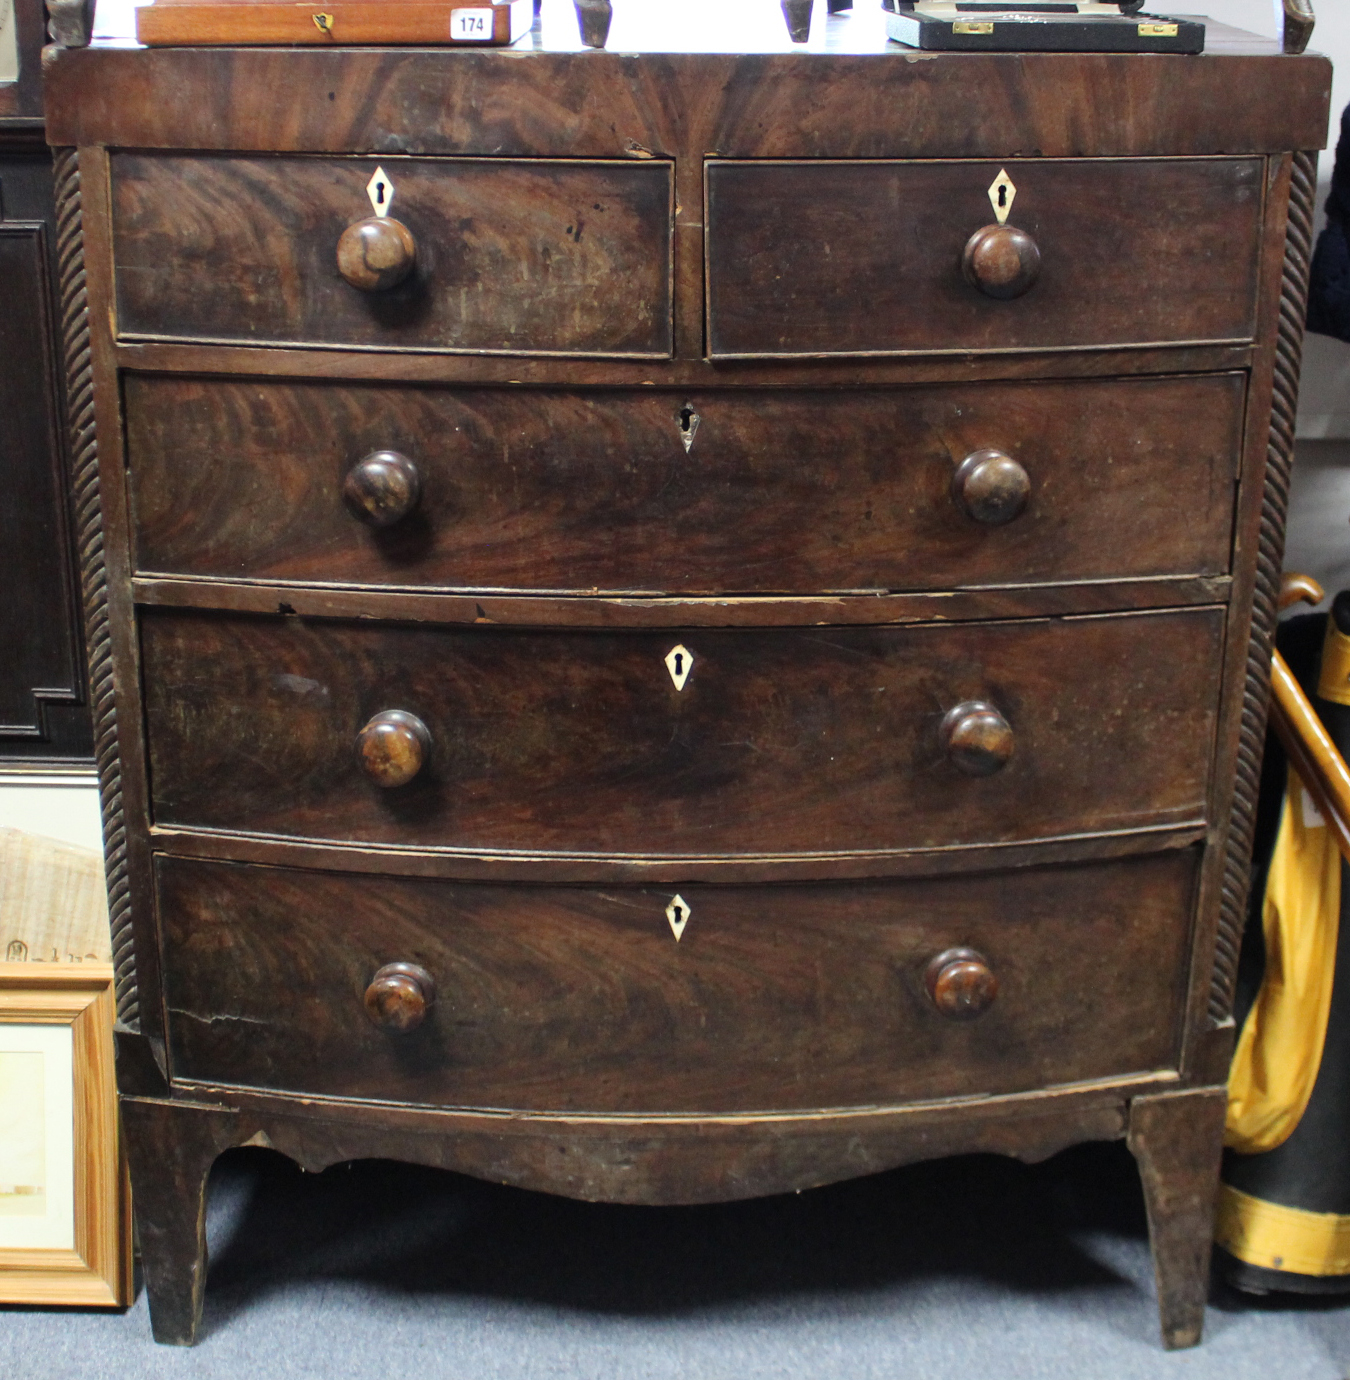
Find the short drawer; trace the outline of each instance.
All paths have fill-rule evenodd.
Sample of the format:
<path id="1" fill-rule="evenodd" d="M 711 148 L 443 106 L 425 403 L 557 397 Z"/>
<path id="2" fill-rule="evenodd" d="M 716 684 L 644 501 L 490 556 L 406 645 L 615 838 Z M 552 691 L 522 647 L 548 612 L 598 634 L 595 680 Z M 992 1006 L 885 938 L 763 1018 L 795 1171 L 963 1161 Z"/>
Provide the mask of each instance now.
<path id="1" fill-rule="evenodd" d="M 1152 614 L 907 627 L 635 633 L 447 629 L 143 610 L 142 655 L 155 822 L 325 839 L 539 853 L 668 857 L 930 848 L 1199 821 L 1205 815 L 1223 611 L 1207 608 Z M 366 768 L 357 762 L 357 735 L 385 714 L 414 717 L 374 723 Z M 398 768 L 386 772 L 374 742 L 397 754 Z"/>
<path id="2" fill-rule="evenodd" d="M 1263 159 L 1252 158 L 1135 160 L 1047 159 L 934 162 L 708 162 L 707 169 L 708 350 L 715 357 L 1050 349 L 1252 339 L 1263 206 Z M 1009 175 L 1003 194 L 1008 225 L 1030 236 L 1039 257 L 1039 276 L 1013 300 L 992 297 L 968 279 L 962 265 L 972 234 L 995 222 L 1000 172 Z M 999 290 L 1022 290 L 1024 278 Z"/>
<path id="3" fill-rule="evenodd" d="M 432 350 L 663 357 L 671 353 L 671 164 L 658 160 L 630 163 L 557 160 L 184 156 L 116 152 L 112 157 L 112 209 L 118 331 L 124 336 L 244 343 L 416 348 Z M 386 211 L 411 233 L 416 266 L 404 281 L 382 289 L 355 287 L 338 272 L 337 244 L 347 228 L 375 214 L 368 190 L 379 167 L 393 192 Z"/>
<path id="4" fill-rule="evenodd" d="M 1229 565 L 1235 472 L 1242 427 L 1244 375 L 1016 383 L 856 391 L 721 391 L 454 389 L 128 376 L 125 391 L 137 565 L 141 572 L 460 589 L 702 593 L 804 593 L 851 589 L 938 589 L 981 584 L 1223 573 Z M 380 477 L 392 462 L 408 477 L 390 502 Z M 1011 497 L 993 482 L 1001 465 L 1019 475 L 1023 489 Z"/>
<path id="5" fill-rule="evenodd" d="M 363 875 L 312 874 L 262 866 L 159 858 L 157 866 L 171 1065 L 174 1078 L 340 1096 L 456 1106 L 599 1112 L 716 1112 L 887 1104 L 944 1096 L 1013 1093 L 1051 1085 L 1175 1067 L 1198 854 L 1190 850 L 1114 862 L 940 881 L 762 887 L 593 890 L 455 883 Z M 930 964 L 953 949 L 969 949 L 998 986 L 991 1001 L 971 1019 L 942 1014 L 930 993 Z M 394 1030 L 368 1015 L 365 996 L 382 968 L 394 963 L 420 967 L 394 1008 L 413 1028 Z"/>

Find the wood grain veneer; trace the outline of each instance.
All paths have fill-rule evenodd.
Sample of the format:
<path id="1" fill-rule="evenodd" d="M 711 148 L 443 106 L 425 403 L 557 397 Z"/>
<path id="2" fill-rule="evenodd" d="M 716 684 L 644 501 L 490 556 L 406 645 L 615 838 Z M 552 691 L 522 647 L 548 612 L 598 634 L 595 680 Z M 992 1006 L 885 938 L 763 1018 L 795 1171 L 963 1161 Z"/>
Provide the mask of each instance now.
<path id="1" fill-rule="evenodd" d="M 1261 159 L 943 161 L 938 163 L 712 161 L 707 165 L 708 352 L 714 357 L 1101 347 L 1123 343 L 1249 339 L 1253 332 L 1263 186 Z M 988 189 L 1004 170 L 1016 186 L 1007 223 L 1031 235 L 1040 251 L 1040 277 L 1018 300 L 1002 302 L 975 290 L 961 275 L 961 256 L 969 237 L 994 219 Z"/>
<path id="2" fill-rule="evenodd" d="M 1051 1085 L 1176 1067 L 1185 933 L 1173 921 L 1192 899 L 1198 854 L 1192 850 L 1093 865 L 940 881 L 775 887 L 680 887 L 688 912 L 678 944 L 666 916 L 670 890 L 509 887 L 285 871 L 244 865 L 160 859 L 159 896 L 169 967 L 170 1058 L 176 1078 L 411 1103 L 600 1113 L 782 1111 L 1021 1091 Z M 981 950 L 999 978 L 999 995 L 978 1020 L 960 1023 L 940 1014 L 924 989 L 925 964 L 958 942 Z M 382 964 L 414 962 L 435 977 L 436 1000 L 423 1024 L 402 1037 L 372 1023 L 361 995 Z"/>
<path id="3" fill-rule="evenodd" d="M 575 160 L 420 160 L 401 157 L 252 159 L 117 153 L 112 160 L 113 223 L 119 333 L 125 336 L 397 346 L 483 352 L 665 356 L 671 352 L 671 168 L 667 162 L 591 163 Z M 337 247 L 345 227 L 371 214 L 367 190 L 379 166 L 395 187 L 390 212 L 417 242 L 413 273 L 390 290 L 364 293 L 341 279 Z M 625 283 L 624 310 L 616 314 L 592 288 L 599 280 Z"/>
<path id="4" fill-rule="evenodd" d="M 385 388 L 130 375 L 125 384 L 137 569 L 174 575 L 464 589 L 717 593 L 970 588 L 1015 577 L 1023 583 L 1227 573 L 1236 464 L 1246 376 L 1231 374 L 1071 383 L 1008 383 L 862 392 L 851 390 L 591 391 Z M 1021 459 L 1032 486 L 1026 510 L 1002 527 L 983 525 L 958 506 L 952 495 L 954 472 L 968 453 L 994 445 Z M 345 477 L 365 456 L 387 448 L 405 456 L 420 477 L 420 501 L 406 519 L 377 530 L 357 518 L 342 497 Z"/>
<path id="5" fill-rule="evenodd" d="M 1203 817 L 1215 719 L 1213 705 L 1196 689 L 1213 679 L 1221 647 L 1222 614 L 1202 609 L 1144 615 L 888 629 L 591 633 L 421 629 L 146 610 L 141 627 L 154 818 L 158 824 L 412 845 L 655 856 L 872 849 L 1022 841 L 1045 835 L 1190 822 Z M 426 766 L 407 786 L 384 791 L 368 782 L 355 759 L 356 736 L 373 714 L 394 709 L 417 714 L 431 734 Z M 995 777 L 973 781 L 947 760 L 939 732 L 943 718 L 957 703 L 992 699 L 1014 727 L 1016 754 Z M 676 645 L 694 659 L 684 690 L 676 690 L 664 660 Z"/>

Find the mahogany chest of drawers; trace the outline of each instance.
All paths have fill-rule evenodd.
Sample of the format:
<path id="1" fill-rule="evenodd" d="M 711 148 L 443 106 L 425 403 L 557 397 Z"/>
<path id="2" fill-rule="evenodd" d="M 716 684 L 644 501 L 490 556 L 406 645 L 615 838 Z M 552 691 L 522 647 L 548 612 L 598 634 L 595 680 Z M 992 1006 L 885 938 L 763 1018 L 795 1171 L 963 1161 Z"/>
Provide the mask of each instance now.
<path id="1" fill-rule="evenodd" d="M 686 1204 L 793 1190 L 945 1153 L 987 1150 L 1038 1159 L 1079 1140 L 1127 1137 L 1142 1168 L 1168 1345 L 1199 1338 L 1290 452 L 1313 187 L 1330 91 L 1326 61 L 1234 46 L 1199 58 L 853 52 L 841 18 L 836 52 L 803 54 L 72 49 L 48 65 L 67 352 L 118 978 L 119 1078 L 153 1324 L 161 1341 L 191 1341 L 201 1309 L 204 1177 L 223 1148 L 269 1144 L 309 1167 L 380 1154 L 593 1200 Z"/>

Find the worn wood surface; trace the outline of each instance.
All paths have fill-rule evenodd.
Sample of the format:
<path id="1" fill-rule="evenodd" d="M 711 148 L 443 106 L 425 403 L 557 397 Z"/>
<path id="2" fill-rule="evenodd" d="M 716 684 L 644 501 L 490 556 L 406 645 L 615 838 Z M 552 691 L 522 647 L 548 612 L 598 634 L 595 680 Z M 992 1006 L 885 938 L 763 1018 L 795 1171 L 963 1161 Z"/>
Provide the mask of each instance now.
<path id="1" fill-rule="evenodd" d="M 1220 1157 L 1227 1100 L 1224 1088 L 1190 1090 L 1136 1098 L 1130 1105 L 1128 1144 L 1137 1161 L 1144 1192 L 1157 1285 L 1162 1339 L 1168 1350 L 1195 1346 L 1200 1339 L 1207 1299 L 1215 1200 L 1218 1190 Z"/>
<path id="2" fill-rule="evenodd" d="M 678 887 L 688 881 L 731 884 L 963 875 L 1056 863 L 1129 856 L 1188 847 L 1207 836 L 1203 820 L 1177 824 L 1038 837 L 1034 841 L 870 850 L 846 849 L 807 852 L 708 856 L 632 856 L 581 851 L 536 853 L 438 846 L 426 848 L 293 839 L 224 830 L 152 826 L 149 832 L 156 849 L 174 855 L 306 867 L 343 872 L 391 871 L 399 875 L 507 882 L 610 885 L 667 883 Z"/>
<path id="3" fill-rule="evenodd" d="M 448 354 L 406 350 L 376 351 L 119 340 L 114 347 L 117 364 L 126 371 L 262 378 L 467 385 L 525 384 L 544 387 L 590 388 L 653 387 L 658 383 L 678 389 L 719 387 L 732 384 L 780 390 L 1037 379 L 1048 380 L 1207 373 L 1250 368 L 1257 349 L 1253 343 L 1179 346 L 1137 346 L 1072 353 L 1052 351 L 967 355 L 856 357 L 843 356 L 793 360 L 786 371 L 781 359 L 711 361 L 701 356 L 702 312 L 693 323 L 699 342 L 681 357 L 656 365 L 643 360 Z"/>
<path id="4" fill-rule="evenodd" d="M 348 1104 L 230 1092 L 228 1100 L 123 1097 L 123 1120 L 143 1155 L 146 1172 L 136 1186 L 141 1245 L 155 1337 L 162 1342 L 189 1344 L 196 1338 L 207 1266 L 205 1235 L 200 1229 L 201 1195 L 210 1163 L 222 1149 L 247 1144 L 277 1149 L 313 1172 L 348 1159 L 392 1157 L 593 1201 L 693 1203 L 724 1201 L 804 1188 L 946 1154 L 1001 1153 L 1036 1162 L 1078 1141 L 1115 1139 L 1123 1134 L 1128 1094 L 1150 1084 L 1148 1079 L 1026 1097 L 988 1098 L 943 1107 L 873 1108 L 854 1114 L 695 1119 L 559 1118 L 430 1112 L 390 1106 L 366 1108 L 359 1118 Z"/>
<path id="5" fill-rule="evenodd" d="M 1270 160 L 1259 325 L 1260 347 L 1253 360 L 1234 535 L 1235 571 L 1221 689 L 1217 760 L 1234 764 L 1212 778 L 1211 817 L 1228 823 L 1222 846 L 1211 850 L 1203 867 L 1191 971 L 1186 1067 L 1197 1081 L 1224 1080 L 1235 1033 L 1231 1013 L 1239 943 L 1247 912 L 1252 837 L 1269 690 L 1270 657 L 1276 618 L 1293 451 L 1295 414 L 1311 251 L 1316 155 L 1305 151 Z"/>
<path id="6" fill-rule="evenodd" d="M 122 1121 L 132 1147 L 131 1170 L 141 1260 L 155 1341 L 165 1344 L 192 1345 L 200 1321 L 207 1271 L 205 1219 L 207 1178 L 216 1156 L 231 1143 L 234 1117 L 228 1110 L 197 1108 L 188 1103 L 170 1113 L 166 1106 L 124 1097 L 121 1104 Z"/>
<path id="7" fill-rule="evenodd" d="M 936 163 L 712 162 L 707 167 L 707 319 L 710 356 L 735 356 L 1094 347 L 1126 343 L 1249 339 L 1253 334 L 1264 171 L 1262 159 L 1025 161 Z M 969 237 L 993 219 L 988 189 L 1004 168 L 1017 188 L 1009 220 L 1034 238 L 1042 258 L 1038 280 L 1014 301 L 993 299 L 965 280 L 960 259 Z"/>
<path id="8" fill-rule="evenodd" d="M 789 852 L 1028 840 L 1043 835 L 1186 822 L 1203 817 L 1215 712 L 1203 690 L 1218 664 L 1223 619 L 1214 609 L 1133 616 L 890 629 L 686 633 L 694 668 L 678 691 L 665 663 L 676 635 L 415 629 L 146 611 L 141 632 L 154 816 L 156 822 L 368 842 L 647 855 Z M 355 738 L 372 714 L 406 710 L 424 721 L 433 745 L 418 777 L 396 793 L 371 786 L 354 760 Z M 949 762 L 939 732 L 944 714 L 963 700 L 995 702 L 1014 729 L 1018 750 L 998 775 L 974 780 Z"/>
<path id="9" fill-rule="evenodd" d="M 96 396 L 93 366 L 94 335 L 90 325 L 84 247 L 83 184 L 78 151 L 59 148 L 53 158 L 57 228 L 56 252 L 65 374 L 66 424 L 71 467 L 71 493 L 75 512 L 94 750 L 97 764 L 117 1020 L 134 1028 L 139 1020 L 138 971 L 134 926 L 139 917 L 141 952 L 153 951 L 153 935 L 145 908 L 133 914 L 129 856 L 137 846 L 135 778 L 124 799 L 122 761 L 125 746 L 135 763 L 140 757 L 139 734 L 128 730 L 126 745 L 119 737 L 113 653 L 114 609 L 121 611 L 123 625 L 130 622 L 127 566 L 119 566 L 119 553 L 126 545 L 113 534 L 126 531 L 116 505 L 126 483 L 109 485 L 110 534 L 105 540 L 103 490 L 98 436 L 95 424 Z M 123 705 L 136 697 L 137 687 L 124 676 L 120 695 Z M 101 390 L 106 422 L 109 407 L 116 417 L 116 403 L 106 387 Z M 115 629 L 124 648 L 128 629 Z M 115 583 L 109 589 L 109 548 Z M 115 449 L 120 429 L 113 426 L 111 448 Z"/>
<path id="10" fill-rule="evenodd" d="M 711 593 L 897 589 L 1226 573 L 1245 379 L 1230 373 L 1186 378 L 970 385 L 877 391 L 587 391 L 373 387 L 132 375 L 125 382 L 138 569 L 172 574 L 450 588 Z M 1019 460 L 1031 484 L 1025 510 L 998 528 L 976 520 L 952 497 L 953 478 L 966 456 L 995 445 Z M 343 495 L 353 467 L 381 450 L 399 452 L 417 472 L 421 499 L 404 520 L 376 528 L 355 518 Z"/>
<path id="11" fill-rule="evenodd" d="M 1251 876 L 1246 864 L 1251 851 L 1259 786 L 1290 486 L 1292 476 L 1298 383 L 1311 261 L 1316 167 L 1315 156 L 1299 152 L 1288 162 L 1288 216 L 1279 290 L 1278 325 L 1269 350 L 1269 385 L 1271 392 L 1271 421 L 1267 439 L 1259 529 L 1254 520 L 1244 535 L 1251 556 L 1252 598 L 1243 700 L 1235 761 L 1234 809 L 1226 851 L 1209 1012 L 1212 1020 L 1222 1020 L 1231 1010 Z"/>
<path id="12" fill-rule="evenodd" d="M 685 147 L 737 158 L 895 158 L 1118 157 L 1269 153 L 1324 145 L 1332 64 L 1317 54 L 1290 58 L 1259 42 L 1193 57 L 1035 54 L 917 54 L 894 47 L 854 54 L 529 53 L 384 50 L 82 50 L 62 52 L 46 77 L 48 131 L 53 143 L 237 150 L 615 157 L 672 154 Z"/>
<path id="13" fill-rule="evenodd" d="M 687 918 L 677 943 L 666 913 L 674 891 L 478 886 L 165 859 L 158 866 L 167 958 L 170 1066 L 174 1078 L 410 1103 L 585 1112 L 723 1112 L 884 1104 L 940 1096 L 1002 1093 L 1174 1067 L 1179 1044 L 1180 977 L 1197 853 L 1191 850 L 1088 866 L 950 880 L 775 888 L 681 887 Z M 960 943 L 977 947 L 998 976 L 998 996 L 977 1020 L 954 1022 L 939 1012 L 924 987 L 931 958 Z M 421 1026 L 403 1036 L 376 1026 L 365 1013 L 365 991 L 379 969 L 390 962 L 415 963 L 432 974 L 436 997 Z"/>
<path id="14" fill-rule="evenodd" d="M 407 347 L 483 352 L 664 356 L 671 352 L 671 168 L 667 162 L 605 163 L 535 160 L 451 160 L 434 163 L 400 157 L 257 159 L 117 153 L 111 158 L 118 325 L 121 335 Z M 348 225 L 370 217 L 367 187 L 379 165 L 395 185 L 391 209 L 416 242 L 416 266 L 406 281 L 382 291 L 362 291 L 341 280 L 337 247 Z M 596 288 L 622 281 L 622 305 Z"/>
<path id="15" fill-rule="evenodd" d="M 808 597 L 779 595 L 646 596 L 463 594 L 365 586 L 318 586 L 284 582 L 147 576 L 134 579 L 136 601 L 148 606 L 210 609 L 329 618 L 375 618 L 433 624 L 629 629 L 633 628 L 859 626 L 1068 615 L 1168 608 L 1224 602 L 1234 582 L 1230 576 L 1190 576 L 1043 584 L 1018 584 L 906 593 L 850 593 Z"/>

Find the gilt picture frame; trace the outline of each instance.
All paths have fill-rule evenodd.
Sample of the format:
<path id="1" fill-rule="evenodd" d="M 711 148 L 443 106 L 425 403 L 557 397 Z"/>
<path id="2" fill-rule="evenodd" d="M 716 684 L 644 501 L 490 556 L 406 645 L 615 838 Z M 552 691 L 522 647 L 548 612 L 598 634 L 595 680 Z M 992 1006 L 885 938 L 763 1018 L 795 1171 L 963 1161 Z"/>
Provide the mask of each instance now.
<path id="1" fill-rule="evenodd" d="M 126 1307 L 133 1291 L 130 1193 L 118 1128 L 113 1042 L 113 967 L 101 962 L 62 963 L 0 962 L 0 1303 Z"/>

